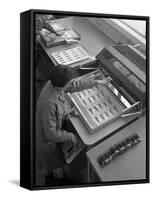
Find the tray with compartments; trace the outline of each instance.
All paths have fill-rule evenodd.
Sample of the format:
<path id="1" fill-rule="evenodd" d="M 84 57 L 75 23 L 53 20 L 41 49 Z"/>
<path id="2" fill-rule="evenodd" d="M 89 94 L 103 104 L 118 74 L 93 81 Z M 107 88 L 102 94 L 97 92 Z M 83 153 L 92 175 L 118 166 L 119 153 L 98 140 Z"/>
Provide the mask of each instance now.
<path id="1" fill-rule="evenodd" d="M 89 134 L 92 134 L 104 126 L 121 116 L 121 115 L 126 108 L 126 106 L 122 104 L 112 92 L 107 86 L 98 86 L 88 89 L 70 94 L 68 94 L 68 97 L 71 101 L 76 107 L 84 124 L 88 130 Z"/>
<path id="2" fill-rule="evenodd" d="M 78 62 L 89 58 L 89 54 L 80 46 L 79 46 L 66 50 L 60 52 L 56 52 L 52 53 L 52 56 L 57 63 L 57 64 L 66 65 L 72 64 Z"/>

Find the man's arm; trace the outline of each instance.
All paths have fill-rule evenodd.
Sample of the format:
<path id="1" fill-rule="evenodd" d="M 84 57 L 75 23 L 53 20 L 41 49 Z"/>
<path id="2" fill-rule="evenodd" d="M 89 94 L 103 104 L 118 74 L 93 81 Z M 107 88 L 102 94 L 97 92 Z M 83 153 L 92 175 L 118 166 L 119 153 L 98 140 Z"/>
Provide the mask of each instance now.
<path id="1" fill-rule="evenodd" d="M 48 104 L 44 106 L 41 117 L 41 120 L 43 125 L 43 129 L 45 133 L 46 138 L 48 141 L 49 142 L 55 142 L 64 143 L 70 141 L 74 142 L 73 141 L 75 140 L 75 136 L 70 132 L 59 130 L 56 129 L 57 125 L 56 112 L 55 105 L 50 105 L 48 102 Z"/>
<path id="2" fill-rule="evenodd" d="M 79 80 L 75 80 L 69 83 L 64 90 L 64 92 L 67 92 L 65 93 L 70 92 L 68 93 L 78 92 L 86 89 L 91 88 L 99 84 L 101 85 L 105 85 L 107 82 L 111 80 L 110 77 L 102 80 L 95 80 L 95 76 L 91 76 L 91 78 L 89 79 L 81 80 L 77 81 Z"/>

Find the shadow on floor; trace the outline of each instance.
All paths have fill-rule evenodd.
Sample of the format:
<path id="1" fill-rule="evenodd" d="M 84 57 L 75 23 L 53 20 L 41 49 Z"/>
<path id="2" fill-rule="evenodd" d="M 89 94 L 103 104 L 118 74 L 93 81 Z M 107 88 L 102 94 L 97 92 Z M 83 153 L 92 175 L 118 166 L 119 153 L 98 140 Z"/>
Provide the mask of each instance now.
<path id="1" fill-rule="evenodd" d="M 17 185 L 15 186 L 20 186 L 20 181 L 18 180 L 10 180 L 9 182 L 12 184 Z"/>

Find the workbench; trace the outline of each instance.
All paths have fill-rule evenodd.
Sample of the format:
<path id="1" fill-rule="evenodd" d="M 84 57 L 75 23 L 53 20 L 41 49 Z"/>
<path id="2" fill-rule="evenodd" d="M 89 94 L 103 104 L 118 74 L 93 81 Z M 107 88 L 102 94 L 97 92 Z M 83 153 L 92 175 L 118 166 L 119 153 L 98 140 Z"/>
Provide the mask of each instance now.
<path id="1" fill-rule="evenodd" d="M 116 181 L 137 180 L 141 180 L 146 178 L 146 116 L 144 116 L 139 119 L 127 127 L 123 129 L 113 136 L 96 146 L 87 152 L 87 156 L 92 166 L 99 178 L 102 182 Z M 138 134 L 142 140 L 139 144 L 129 150 L 121 155 L 103 168 L 101 168 L 97 161 L 97 157 L 102 154 L 106 151 L 112 146 L 123 140 L 127 137 L 135 133 L 136 133 Z"/>
<path id="2" fill-rule="evenodd" d="M 78 44 L 75 43 L 70 45 L 66 44 L 64 44 L 56 46 L 49 48 L 45 45 L 44 41 L 40 38 L 38 40 L 38 46 L 39 50 L 43 56 L 43 62 L 41 65 L 41 69 L 40 69 L 43 73 L 46 79 L 47 77 L 53 66 L 56 66 L 57 64 L 53 58 L 52 53 L 65 50 L 72 48 L 73 48 L 79 45 L 83 47 L 91 57 L 85 60 L 69 65 L 69 67 L 73 68 L 75 70 L 81 67 L 89 66 L 89 62 L 91 67 L 95 66 L 96 60 L 96 56 L 104 47 L 115 44 L 112 40 L 111 40 L 104 34 L 99 30 L 85 18 L 77 17 L 68 17 L 66 18 L 58 19 L 52 21 L 62 25 L 65 27 L 70 27 L 78 33 L 81 37 Z"/>
<path id="3" fill-rule="evenodd" d="M 81 37 L 79 41 L 82 46 L 87 50 L 90 55 L 95 56 L 105 47 L 111 45 L 115 44 L 114 42 L 99 30 L 85 18 L 79 17 L 68 17 L 66 18 L 58 19 L 53 21 L 66 27 L 70 27 L 75 30 L 77 31 L 77 32 Z M 59 50 L 64 50 L 68 48 L 70 46 L 66 44 L 55 46 L 56 47 L 47 48 L 45 44 L 40 39 L 40 44 L 43 49 L 50 58 L 51 53 L 55 52 Z M 75 44 L 72 44 L 71 47 L 75 46 Z"/>

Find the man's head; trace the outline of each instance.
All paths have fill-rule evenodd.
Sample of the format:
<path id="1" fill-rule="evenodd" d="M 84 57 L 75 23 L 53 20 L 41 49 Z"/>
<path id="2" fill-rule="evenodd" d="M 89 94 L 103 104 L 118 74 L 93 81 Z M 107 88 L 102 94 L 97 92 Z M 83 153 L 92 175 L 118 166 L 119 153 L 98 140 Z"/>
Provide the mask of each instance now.
<path id="1" fill-rule="evenodd" d="M 71 68 L 63 65 L 58 65 L 60 66 L 56 66 L 52 69 L 50 79 L 53 86 L 56 87 L 63 88 L 73 77 L 73 72 Z"/>

